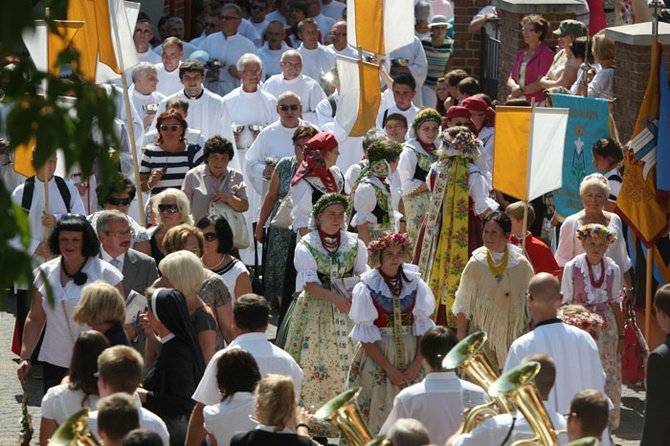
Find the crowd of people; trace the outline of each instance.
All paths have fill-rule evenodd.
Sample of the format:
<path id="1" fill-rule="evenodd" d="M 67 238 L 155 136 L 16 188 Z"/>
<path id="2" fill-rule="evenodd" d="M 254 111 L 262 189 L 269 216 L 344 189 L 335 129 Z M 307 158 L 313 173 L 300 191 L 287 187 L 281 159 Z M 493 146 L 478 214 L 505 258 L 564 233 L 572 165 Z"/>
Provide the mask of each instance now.
<path id="1" fill-rule="evenodd" d="M 448 0 L 416 1 L 414 42 L 389 54 L 374 56 L 384 82 L 380 109 L 371 111 L 377 122 L 363 137 L 352 137 L 335 119 L 340 98 L 336 56 L 358 57 L 347 41 L 346 5 L 336 0 L 253 0 L 224 3 L 205 1 L 195 15 L 188 42 L 181 17 L 162 18 L 156 29 L 146 14 L 140 14 L 133 36 L 140 63 L 127 72 L 131 110 L 117 109 L 120 182 L 93 172 L 87 182 L 57 175 L 58 157 L 53 156 L 28 179 L 2 173 L 15 203 L 26 211 L 31 229 L 29 248 L 36 268 L 32 294 L 17 284 L 18 379 L 24 384 L 37 363 L 41 368 L 44 393 L 39 442 L 43 445 L 68 418 L 87 406 L 91 433 L 106 444 L 221 445 L 321 445 L 340 434 L 335 424 L 312 418 L 313 412 L 344 390 L 360 387 L 358 405 L 369 433 L 385 435 L 397 445 L 501 444 L 537 435 L 522 414 L 500 414 L 474 427 L 463 424 L 461 413 L 489 401 L 488 389 L 462 379 L 442 362 L 459 341 L 480 330 L 488 334 L 483 349 L 496 376 L 528 362 L 538 363 L 537 390 L 552 428 L 568 430 L 555 438 L 558 445 L 590 435 L 607 445 L 620 420 L 624 305 L 633 300 L 632 269 L 621 218 L 613 211 L 621 185 L 622 145 L 605 134 L 593 147 L 593 165 L 579 188 L 583 210 L 563 218 L 552 212 L 550 194 L 528 204 L 492 189 L 496 104 L 550 106 L 553 92 L 613 99 L 614 43 L 603 36 L 599 1 L 582 1 L 592 12 L 554 24 L 534 13 L 520 21 L 524 44 L 510 69 L 504 103 L 482 93 L 477 79 L 454 65 L 453 4 Z M 642 445 L 665 444 L 670 434 L 662 419 L 648 415 L 663 402 L 649 399 Z M 650 358 L 650 388 L 666 396 L 667 346 Z M 670 293 L 666 286 L 657 293 L 658 321 L 669 331 Z M 496 9 L 489 6 L 472 19 L 471 32 L 495 26 Z M 563 305 L 581 305 L 591 325 L 588 333 L 561 310 Z M 274 343 L 265 335 L 273 313 L 278 330 Z M 132 150 L 140 159 L 136 178 Z M 546 44 L 552 34 L 558 48 Z"/>

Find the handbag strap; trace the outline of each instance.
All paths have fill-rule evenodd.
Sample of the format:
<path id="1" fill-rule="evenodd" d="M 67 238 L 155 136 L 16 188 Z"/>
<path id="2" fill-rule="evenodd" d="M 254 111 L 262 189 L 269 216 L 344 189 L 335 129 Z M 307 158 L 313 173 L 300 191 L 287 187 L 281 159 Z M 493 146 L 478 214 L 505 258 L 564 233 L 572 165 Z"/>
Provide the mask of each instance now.
<path id="1" fill-rule="evenodd" d="M 252 236 L 251 240 L 254 246 L 254 273 L 257 277 L 258 271 L 258 245 L 255 239 Z M 252 224 L 254 232 L 255 233 L 257 222 L 255 222 Z"/>

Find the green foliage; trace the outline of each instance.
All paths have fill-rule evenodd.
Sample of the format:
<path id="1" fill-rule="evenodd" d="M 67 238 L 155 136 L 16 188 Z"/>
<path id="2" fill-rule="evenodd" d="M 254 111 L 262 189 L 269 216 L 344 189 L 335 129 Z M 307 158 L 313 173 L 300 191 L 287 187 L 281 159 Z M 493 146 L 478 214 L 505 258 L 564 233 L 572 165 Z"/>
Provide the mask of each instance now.
<path id="1" fill-rule="evenodd" d="M 11 150 L 36 138 L 35 165 L 41 165 L 60 148 L 63 152 L 66 170 L 78 162 L 83 172 L 92 172 L 94 161 L 103 173 L 104 182 L 110 183 L 119 178 L 117 170 L 109 154 L 110 148 L 120 147 L 113 133 L 115 110 L 114 103 L 100 87 L 77 79 L 64 80 L 38 71 L 27 57 L 15 62 L 13 69 L 0 69 L 0 85 L 4 94 L 3 105 L 10 108 L 5 129 Z M 27 217 L 23 210 L 10 199 L 10 193 L 0 181 L 0 291 L 10 287 L 14 281 L 32 283 L 32 267 L 30 261 L 30 254 L 16 247 L 28 247 L 29 226 Z M 0 1 L 0 54 L 5 55 L 15 54 L 21 43 L 21 33 L 38 19 L 45 19 L 32 10 L 30 1 Z M 51 17 L 62 19 L 65 2 L 58 0 L 46 2 L 53 12 Z M 58 58 L 60 64 L 69 63 L 77 57 L 75 52 L 66 50 Z M 38 94 L 44 80 L 48 86 L 46 95 Z M 63 101 L 64 95 L 77 97 L 76 101 Z M 51 19 L 46 20 L 52 26 Z"/>

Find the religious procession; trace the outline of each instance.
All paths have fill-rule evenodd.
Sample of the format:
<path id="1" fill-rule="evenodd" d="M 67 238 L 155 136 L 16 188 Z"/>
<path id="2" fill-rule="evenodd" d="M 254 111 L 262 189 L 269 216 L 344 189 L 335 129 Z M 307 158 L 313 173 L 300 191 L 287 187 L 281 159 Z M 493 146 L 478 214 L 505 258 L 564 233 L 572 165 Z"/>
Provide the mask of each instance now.
<path id="1" fill-rule="evenodd" d="M 114 446 L 371 445 L 614 445 L 622 423 L 622 385 L 630 383 L 646 387 L 643 419 L 634 440 L 643 446 L 670 445 L 666 407 L 670 397 L 670 235 L 670 94 L 662 42 L 670 41 L 670 12 L 661 0 L 226 0 L 93 0 L 37 1 L 20 6 L 22 20 L 0 32 L 0 209 L 5 300 L 16 304 L 11 352 L 23 396 L 18 398 L 12 444 Z"/>

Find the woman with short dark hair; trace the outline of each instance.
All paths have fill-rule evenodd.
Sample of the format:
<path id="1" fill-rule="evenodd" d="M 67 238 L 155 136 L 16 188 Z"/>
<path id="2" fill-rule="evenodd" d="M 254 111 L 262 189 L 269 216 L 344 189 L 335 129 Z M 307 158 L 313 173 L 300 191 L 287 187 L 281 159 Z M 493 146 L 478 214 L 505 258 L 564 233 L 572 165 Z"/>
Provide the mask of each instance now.
<path id="1" fill-rule="evenodd" d="M 34 283 L 36 291 L 24 330 L 21 349 L 21 359 L 17 373 L 20 381 L 24 383 L 31 366 L 31 357 L 44 328 L 45 334 L 38 358 L 44 363 L 44 390 L 59 384 L 67 372 L 71 360 L 74 343 L 77 337 L 84 329 L 73 322 L 73 311 L 79 301 L 84 286 L 96 280 L 102 280 L 117 287 L 122 293 L 121 285 L 122 275 L 115 267 L 97 257 L 100 247 L 100 243 L 93 229 L 84 216 L 73 214 L 65 214 L 59 220 L 49 238 L 49 248 L 57 257 L 40 265 L 36 271 Z M 47 295 L 49 288 L 55 304 L 47 304 Z"/>
<path id="2" fill-rule="evenodd" d="M 217 378 L 218 388 L 222 398 L 219 404 L 206 406 L 203 410 L 204 423 L 210 439 L 214 445 L 229 445 L 233 435 L 237 432 L 254 428 L 258 424 L 249 418 L 255 414 L 256 400 L 253 393 L 261 377 L 258 366 L 253 356 L 247 351 L 240 348 L 226 350 L 217 361 Z"/>
<path id="3" fill-rule="evenodd" d="M 187 172 L 181 189 L 187 196 L 191 204 L 191 212 L 196 222 L 210 213 L 210 207 L 211 203 L 226 205 L 236 212 L 245 212 L 250 208 L 243 176 L 240 171 L 229 166 L 230 162 L 233 158 L 235 153 L 231 142 L 217 135 L 207 140 L 204 151 L 204 164 L 195 167 Z"/>

